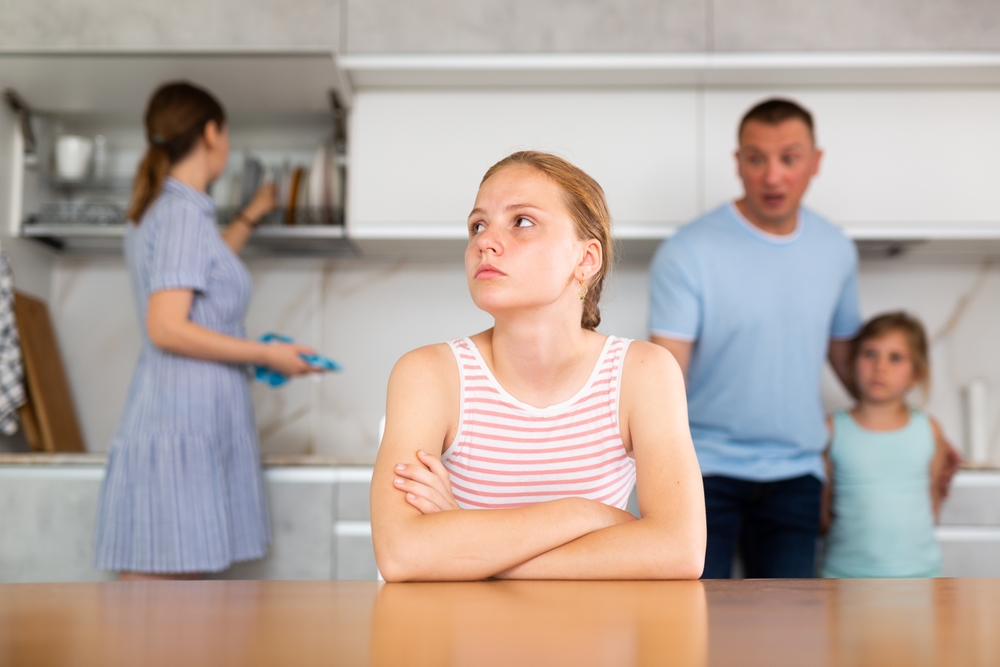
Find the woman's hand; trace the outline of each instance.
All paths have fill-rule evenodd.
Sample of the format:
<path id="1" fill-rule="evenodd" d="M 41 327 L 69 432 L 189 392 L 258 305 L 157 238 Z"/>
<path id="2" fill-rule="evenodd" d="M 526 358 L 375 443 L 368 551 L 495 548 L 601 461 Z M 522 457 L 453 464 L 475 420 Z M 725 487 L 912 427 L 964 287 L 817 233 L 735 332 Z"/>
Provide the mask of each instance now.
<path id="1" fill-rule="evenodd" d="M 251 221 L 255 227 L 261 218 L 276 207 L 278 203 L 277 198 L 277 186 L 272 182 L 261 186 L 256 192 L 247 207 L 243 210 L 243 215 Z"/>
<path id="2" fill-rule="evenodd" d="M 394 486 L 405 494 L 406 501 L 415 507 L 424 515 L 444 511 L 461 509 L 453 497 L 449 474 L 440 459 L 420 450 L 417 455 L 421 465 L 405 464 L 396 464 Z"/>
<path id="3" fill-rule="evenodd" d="M 315 354 L 314 350 L 306 346 L 290 343 L 273 342 L 265 344 L 262 365 L 286 376 L 295 376 L 313 372 L 319 372 L 301 357 L 302 354 Z"/>

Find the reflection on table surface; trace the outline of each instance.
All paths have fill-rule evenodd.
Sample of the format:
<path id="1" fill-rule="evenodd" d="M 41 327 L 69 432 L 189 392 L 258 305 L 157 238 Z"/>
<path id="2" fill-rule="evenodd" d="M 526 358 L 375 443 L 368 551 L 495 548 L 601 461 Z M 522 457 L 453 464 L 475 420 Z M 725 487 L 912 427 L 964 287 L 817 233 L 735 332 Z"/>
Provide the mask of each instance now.
<path id="1" fill-rule="evenodd" d="M 232 581 L 72 584 L 21 584 L 0 586 L 0 665 L 615 665 L 1000 665 L 1000 579 L 976 580 L 899 580 L 675 582 L 506 582 L 395 584 L 368 582 L 316 582 Z"/>

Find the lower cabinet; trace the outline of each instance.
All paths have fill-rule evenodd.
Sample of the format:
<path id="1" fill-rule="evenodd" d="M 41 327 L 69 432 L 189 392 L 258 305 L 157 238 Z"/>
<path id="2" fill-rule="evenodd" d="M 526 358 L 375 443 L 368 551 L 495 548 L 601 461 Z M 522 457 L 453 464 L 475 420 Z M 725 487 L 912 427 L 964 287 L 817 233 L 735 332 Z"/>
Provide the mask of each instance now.
<path id="1" fill-rule="evenodd" d="M 280 579 L 305 580 L 352 579 L 375 580 L 378 576 L 371 541 L 368 496 L 372 469 L 368 467 L 269 466 L 264 469 L 273 539 L 265 559 L 236 564 L 224 572 L 208 575 L 214 579 Z M 94 568 L 94 530 L 99 494 L 105 468 L 99 464 L 79 465 L 15 465 L 0 465 L 0 583 L 95 581 L 114 579 L 114 574 Z"/>
<path id="2" fill-rule="evenodd" d="M 940 522 L 936 532 L 943 554 L 942 575 L 948 577 L 1000 577 L 1000 472 L 994 470 L 988 471 L 962 470 L 954 478 L 949 497 L 942 506 Z"/>
<path id="3" fill-rule="evenodd" d="M 267 468 L 265 472 L 272 529 L 272 544 L 266 557 L 261 560 L 238 564 L 212 577 L 221 579 L 376 580 L 378 576 L 371 540 L 369 513 L 369 492 L 372 469 L 362 467 L 326 468 L 289 466 Z"/>
<path id="4" fill-rule="evenodd" d="M 372 580 L 379 578 L 372 547 L 369 509 L 370 467 L 269 466 L 265 470 L 273 540 L 266 558 L 236 565 L 210 577 L 223 579 Z M 31 582 L 91 581 L 112 579 L 115 575 L 93 568 L 94 526 L 103 469 L 101 465 L 0 465 L 0 583 Z M 1000 471 L 961 471 L 955 478 L 949 499 L 945 502 L 937 532 L 943 554 L 943 575 L 947 577 L 1000 577 Z M 637 513 L 634 496 L 629 507 Z"/>

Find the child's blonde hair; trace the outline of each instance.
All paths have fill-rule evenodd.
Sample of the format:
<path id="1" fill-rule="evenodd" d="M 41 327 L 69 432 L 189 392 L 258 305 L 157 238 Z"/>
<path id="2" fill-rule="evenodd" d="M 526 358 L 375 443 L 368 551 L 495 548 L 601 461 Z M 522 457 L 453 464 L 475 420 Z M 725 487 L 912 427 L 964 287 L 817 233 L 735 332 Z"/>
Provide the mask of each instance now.
<path id="1" fill-rule="evenodd" d="M 914 374 L 925 396 L 929 395 L 930 381 L 928 348 L 926 332 L 920 321 L 903 311 L 896 311 L 877 316 L 866 322 L 852 341 L 850 363 L 854 369 L 862 343 L 882 336 L 892 331 L 900 331 L 907 341 L 914 370 Z"/>

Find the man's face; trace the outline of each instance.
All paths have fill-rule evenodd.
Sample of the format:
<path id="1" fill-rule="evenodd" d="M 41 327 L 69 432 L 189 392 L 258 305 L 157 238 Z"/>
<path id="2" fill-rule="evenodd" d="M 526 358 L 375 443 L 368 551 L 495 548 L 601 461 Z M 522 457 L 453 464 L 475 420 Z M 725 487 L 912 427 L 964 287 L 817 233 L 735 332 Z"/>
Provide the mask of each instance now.
<path id="1" fill-rule="evenodd" d="M 746 123 L 741 134 L 736 157 L 739 175 L 743 183 L 745 194 L 744 203 L 752 222 L 778 227 L 795 220 L 800 203 L 812 177 L 818 172 L 822 152 L 814 146 L 812 135 L 804 122 L 798 119 L 790 119 L 774 125 L 752 120 Z"/>

